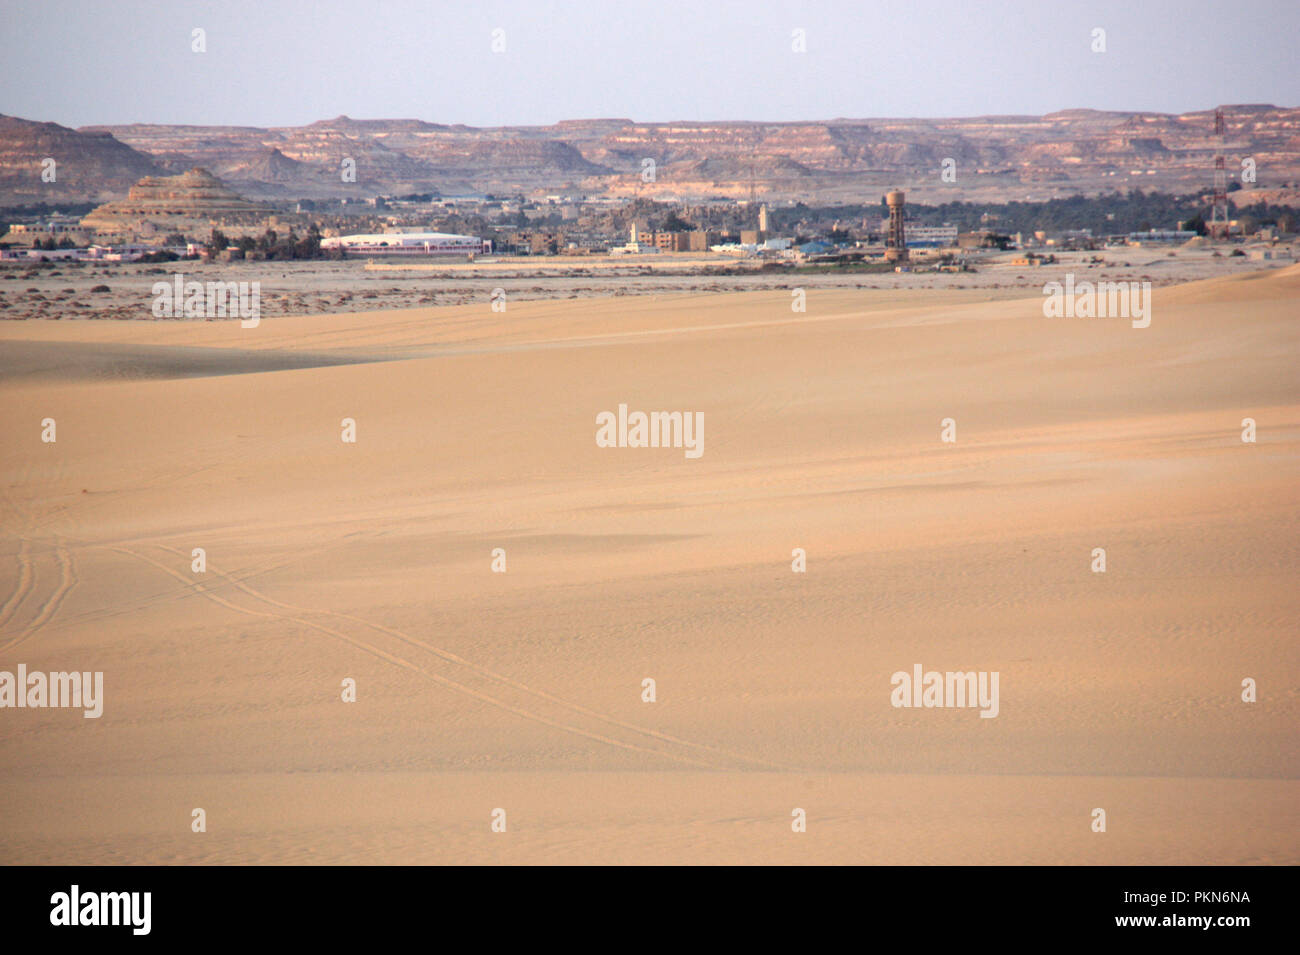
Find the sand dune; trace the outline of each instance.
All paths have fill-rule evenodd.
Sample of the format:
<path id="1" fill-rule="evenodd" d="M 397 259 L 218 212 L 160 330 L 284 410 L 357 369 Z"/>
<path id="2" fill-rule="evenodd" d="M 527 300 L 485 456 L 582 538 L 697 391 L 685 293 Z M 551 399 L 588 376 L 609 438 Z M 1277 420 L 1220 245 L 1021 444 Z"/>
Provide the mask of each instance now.
<path id="1" fill-rule="evenodd" d="M 1120 320 L 1044 319 L 1039 297 L 994 302 L 975 292 L 815 292 L 799 315 L 785 292 L 486 305 L 238 322 L 10 323 L 0 326 L 0 524 L 0 669 L 104 671 L 104 716 L 54 709 L 0 710 L 0 856 L 11 862 L 775 862 L 1294 863 L 1300 860 L 1297 609 L 1300 562 L 1300 270 L 1292 267 L 1156 290 L 1149 329 Z M 891 707 L 891 674 L 913 666 L 1001 673 L 1000 713 Z M 704 450 L 597 447 L 596 414 L 619 407 L 704 413 Z M 508 832 L 489 831 L 492 809 L 507 809 Z M 1240 701 L 1244 677 L 1258 680 L 1259 702 Z M 1093 808 L 1107 809 L 1108 832 L 1089 831 Z M 192 808 L 207 810 L 207 833 L 190 832 Z M 1091 572 L 1092 548 L 1107 549 L 1107 573 Z M 808 832 L 790 831 L 794 807 L 807 810 Z M 339 699 L 344 677 L 357 680 L 357 703 Z M 956 419 L 957 443 L 940 441 L 942 419 Z M 791 572 L 792 549 L 806 549 L 807 573 Z M 356 420 L 356 444 L 340 440 L 342 418 Z M 40 441 L 44 418 L 57 420 L 57 442 Z M 192 549 L 206 550 L 207 572 L 191 572 Z M 507 572 L 491 572 L 493 548 L 505 548 Z M 1257 443 L 1240 440 L 1245 417 L 1257 421 Z M 657 702 L 641 702 L 645 677 L 656 680 Z"/>

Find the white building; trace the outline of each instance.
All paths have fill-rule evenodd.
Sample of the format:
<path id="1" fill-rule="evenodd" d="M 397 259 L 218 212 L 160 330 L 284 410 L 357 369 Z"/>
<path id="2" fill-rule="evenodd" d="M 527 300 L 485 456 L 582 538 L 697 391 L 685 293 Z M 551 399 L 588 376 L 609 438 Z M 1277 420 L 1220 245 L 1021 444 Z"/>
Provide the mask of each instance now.
<path id="1" fill-rule="evenodd" d="M 321 240 L 321 249 L 341 249 L 347 253 L 370 255 L 459 255 L 490 254 L 492 250 L 492 241 L 470 236 L 432 232 L 400 233 L 359 234 L 326 238 Z"/>
<path id="2" fill-rule="evenodd" d="M 630 241 L 621 247 L 614 247 L 609 250 L 611 254 L 641 254 L 656 253 L 660 251 L 656 246 L 641 242 L 638 227 L 633 221 L 630 231 Z"/>
<path id="3" fill-rule="evenodd" d="M 957 245 L 958 228 L 954 225 L 930 226 L 915 225 L 908 223 L 905 227 L 905 237 L 906 245 L 910 248 L 939 247 Z M 889 227 L 889 219 L 882 219 L 880 229 L 883 234 L 887 234 Z"/>

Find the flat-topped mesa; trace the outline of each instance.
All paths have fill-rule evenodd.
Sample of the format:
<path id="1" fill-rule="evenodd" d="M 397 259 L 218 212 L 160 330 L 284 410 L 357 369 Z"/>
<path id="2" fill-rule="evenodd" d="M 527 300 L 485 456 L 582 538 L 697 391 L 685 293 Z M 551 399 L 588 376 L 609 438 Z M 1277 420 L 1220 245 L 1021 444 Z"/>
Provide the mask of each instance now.
<path id="1" fill-rule="evenodd" d="M 205 169 L 195 168 L 177 176 L 146 176 L 131 187 L 125 199 L 104 204 L 91 211 L 82 221 L 82 226 L 100 231 L 116 232 L 150 223 L 157 228 L 189 226 L 263 216 L 266 210 L 260 204 L 246 200 Z"/>

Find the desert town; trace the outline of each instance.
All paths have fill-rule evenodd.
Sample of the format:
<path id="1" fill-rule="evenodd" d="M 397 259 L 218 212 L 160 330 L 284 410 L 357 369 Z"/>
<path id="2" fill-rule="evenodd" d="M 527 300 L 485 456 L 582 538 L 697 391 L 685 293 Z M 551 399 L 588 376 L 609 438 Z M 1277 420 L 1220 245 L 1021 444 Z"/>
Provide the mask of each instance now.
<path id="1" fill-rule="evenodd" d="M 1068 200 L 1079 217 L 1130 218 L 1142 229 L 1010 228 L 1001 212 L 985 211 L 962 227 L 941 218 L 945 206 L 910 208 L 905 190 L 889 189 L 872 205 L 816 207 L 798 199 L 763 201 L 752 181 L 747 196 L 697 196 L 682 202 L 643 197 L 535 192 L 529 196 L 407 194 L 277 201 L 248 199 L 204 168 L 138 180 L 122 198 L 95 205 L 83 214 L 12 215 L 0 242 L 0 284 L 0 311 L 8 319 L 58 317 L 63 307 L 82 317 L 135 318 L 146 308 L 149 279 L 174 262 L 230 280 L 259 280 L 267 286 L 263 306 L 267 316 L 487 301 L 496 290 L 511 299 L 803 288 L 968 288 L 992 290 L 1039 287 L 1055 271 L 1101 269 L 1120 278 L 1166 284 L 1294 262 L 1299 245 L 1289 180 L 1267 189 L 1229 177 L 1221 154 L 1205 170 L 1205 189 L 1163 205 L 1192 211 L 1187 219 L 1157 220 L 1132 208 L 1145 197 L 1106 195 Z"/>

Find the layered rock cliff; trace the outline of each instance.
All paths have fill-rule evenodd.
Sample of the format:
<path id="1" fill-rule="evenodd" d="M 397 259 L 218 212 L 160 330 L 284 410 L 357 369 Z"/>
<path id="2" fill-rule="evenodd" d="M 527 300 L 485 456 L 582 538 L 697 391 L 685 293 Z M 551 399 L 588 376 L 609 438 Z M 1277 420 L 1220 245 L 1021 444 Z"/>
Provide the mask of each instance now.
<path id="1" fill-rule="evenodd" d="M 407 120 L 358 120 L 343 116 L 305 126 L 272 128 L 144 125 L 89 127 L 75 131 L 53 125 L 0 118 L 0 190 L 6 196 L 39 195 L 39 160 L 53 154 L 68 171 L 67 187 L 90 197 L 122 195 L 140 175 L 204 166 L 252 197 L 315 197 L 439 191 L 511 194 L 537 191 L 669 197 L 760 194 L 816 202 L 859 198 L 899 185 L 917 201 L 970 200 L 1034 200 L 1077 192 L 1090 194 L 1136 187 L 1186 193 L 1207 190 L 1213 178 L 1213 110 L 1182 114 L 1070 110 L 1041 116 L 996 116 L 942 119 L 850 119 L 789 123 L 727 122 L 639 123 L 623 119 L 568 121 L 549 126 L 481 128 Z M 1229 173 L 1240 174 L 1242 159 L 1253 159 L 1261 189 L 1300 181 L 1300 109 L 1247 104 L 1225 108 Z M 355 162 L 355 183 L 341 175 L 344 160 Z M 951 160 L 956 182 L 943 179 L 944 160 Z M 655 176 L 642 176 L 647 160 L 654 160 Z"/>

